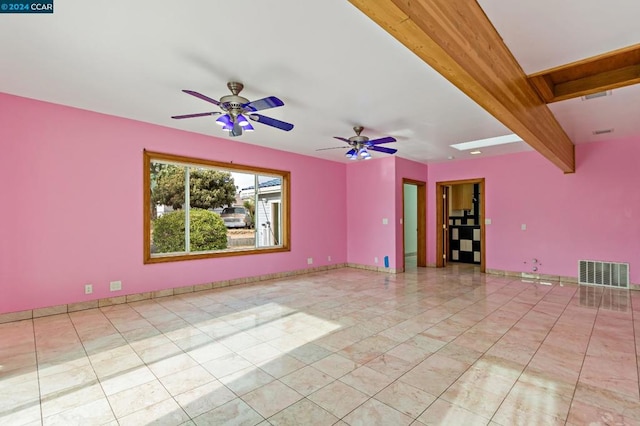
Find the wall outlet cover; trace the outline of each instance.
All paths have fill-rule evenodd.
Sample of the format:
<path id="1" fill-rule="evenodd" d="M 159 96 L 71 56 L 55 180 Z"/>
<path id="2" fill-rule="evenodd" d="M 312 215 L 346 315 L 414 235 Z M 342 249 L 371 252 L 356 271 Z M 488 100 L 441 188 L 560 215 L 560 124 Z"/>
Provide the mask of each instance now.
<path id="1" fill-rule="evenodd" d="M 122 290 L 122 285 L 121 281 L 113 281 L 111 282 L 110 283 L 110 291 L 118 291 Z"/>

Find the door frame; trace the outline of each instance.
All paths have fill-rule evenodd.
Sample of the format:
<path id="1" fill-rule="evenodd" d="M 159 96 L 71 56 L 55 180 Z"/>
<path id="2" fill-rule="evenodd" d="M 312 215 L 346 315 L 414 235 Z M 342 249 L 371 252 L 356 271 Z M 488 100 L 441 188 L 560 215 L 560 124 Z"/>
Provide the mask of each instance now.
<path id="1" fill-rule="evenodd" d="M 481 235 L 481 255 L 480 272 L 486 272 L 486 247 L 485 224 L 485 179 L 483 178 L 436 182 L 436 237 L 436 267 L 442 267 L 446 266 L 443 256 L 444 254 L 444 244 L 440 237 L 441 231 L 445 225 L 445 220 L 449 219 L 443 217 L 444 200 L 443 195 L 444 191 L 444 187 L 468 183 L 479 184 L 480 200 L 479 222 Z"/>
<path id="2" fill-rule="evenodd" d="M 405 220 L 404 215 L 404 203 L 405 199 L 404 186 L 406 184 L 415 185 L 417 190 L 417 267 L 427 267 L 426 240 L 426 199 L 427 191 L 426 182 L 406 178 L 402 178 L 402 218 L 403 222 L 402 231 L 402 259 L 403 271 L 405 268 L 404 260 L 405 256 L 405 245 L 404 224 Z"/>

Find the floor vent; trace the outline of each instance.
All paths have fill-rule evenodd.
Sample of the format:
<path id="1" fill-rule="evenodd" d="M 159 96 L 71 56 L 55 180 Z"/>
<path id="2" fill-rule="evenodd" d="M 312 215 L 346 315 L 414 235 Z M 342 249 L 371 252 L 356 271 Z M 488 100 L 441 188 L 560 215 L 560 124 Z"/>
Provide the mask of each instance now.
<path id="1" fill-rule="evenodd" d="M 579 284 L 599 285 L 617 288 L 629 288 L 629 263 L 618 263 L 599 261 L 579 260 Z"/>

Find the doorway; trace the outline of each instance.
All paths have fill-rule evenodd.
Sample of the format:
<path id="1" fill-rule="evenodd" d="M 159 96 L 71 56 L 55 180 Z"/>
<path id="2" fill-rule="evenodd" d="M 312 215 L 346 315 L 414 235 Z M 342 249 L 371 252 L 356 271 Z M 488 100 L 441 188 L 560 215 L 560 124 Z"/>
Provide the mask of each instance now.
<path id="1" fill-rule="evenodd" d="M 436 182 L 436 232 L 436 267 L 444 267 L 451 261 L 469 261 L 469 263 L 479 263 L 481 272 L 485 272 L 486 268 L 485 261 L 486 257 L 485 230 L 485 182 L 484 178 L 440 182 Z M 451 211 L 462 211 L 464 215 L 453 219 Z M 470 237 L 461 241 L 459 236 L 462 232 L 469 233 Z M 449 245 L 453 240 L 461 246 L 455 250 Z M 479 245 L 479 254 L 475 249 Z M 451 253 L 454 258 L 449 258 Z M 478 256 L 480 261 L 476 262 Z"/>
<path id="2" fill-rule="evenodd" d="M 427 267 L 426 254 L 426 182 L 403 178 L 403 190 L 402 194 L 403 216 L 402 222 L 403 224 L 403 270 L 406 270 L 408 266 L 423 267 Z"/>

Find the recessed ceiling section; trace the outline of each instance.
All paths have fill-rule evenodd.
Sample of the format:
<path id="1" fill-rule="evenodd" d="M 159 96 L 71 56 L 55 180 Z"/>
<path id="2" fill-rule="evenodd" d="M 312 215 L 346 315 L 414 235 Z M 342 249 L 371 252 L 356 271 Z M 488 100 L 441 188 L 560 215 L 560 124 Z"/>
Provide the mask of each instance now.
<path id="1" fill-rule="evenodd" d="M 618 139 L 640 136 L 638 121 L 638 111 L 640 111 L 640 83 L 636 85 L 615 89 L 610 96 L 604 96 L 585 101 L 580 98 L 576 98 L 550 104 L 548 106 L 571 139 L 577 144 L 588 142 L 608 140 L 613 138 Z M 615 129 L 612 133 L 594 134 L 593 131 Z"/>
<path id="2" fill-rule="evenodd" d="M 640 43 L 632 46 L 576 62 L 533 74 L 527 77 L 546 104 L 583 96 L 588 96 L 609 91 L 613 89 L 640 83 Z"/>

